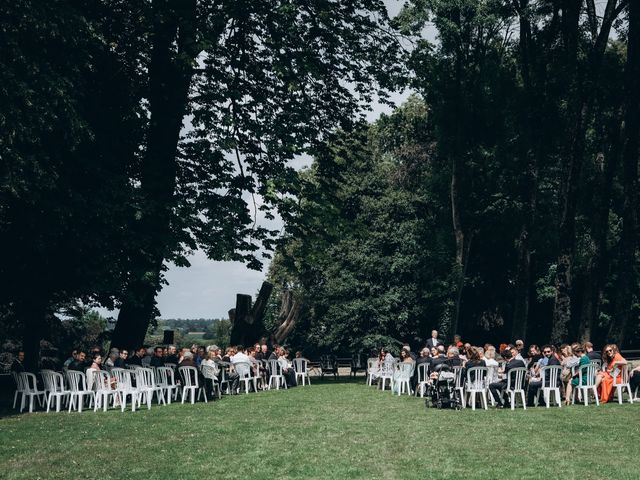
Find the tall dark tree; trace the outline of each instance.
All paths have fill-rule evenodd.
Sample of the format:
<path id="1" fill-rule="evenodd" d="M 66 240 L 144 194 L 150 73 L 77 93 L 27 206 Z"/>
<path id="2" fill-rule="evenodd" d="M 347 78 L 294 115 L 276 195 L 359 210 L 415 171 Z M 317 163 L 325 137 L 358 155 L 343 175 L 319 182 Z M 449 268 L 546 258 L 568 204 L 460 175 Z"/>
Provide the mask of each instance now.
<path id="1" fill-rule="evenodd" d="M 624 194 L 623 213 L 622 217 L 623 221 L 619 268 L 619 289 L 616 308 L 617 314 L 610 326 L 608 337 L 622 345 L 625 341 L 630 318 L 632 314 L 633 297 L 637 292 L 638 207 L 640 207 L 638 187 L 638 165 L 640 154 L 640 93 L 638 86 L 640 79 L 640 6 L 638 2 L 630 1 L 628 9 L 628 22 L 627 61 L 625 73 L 625 112 L 623 160 L 623 184 Z"/>

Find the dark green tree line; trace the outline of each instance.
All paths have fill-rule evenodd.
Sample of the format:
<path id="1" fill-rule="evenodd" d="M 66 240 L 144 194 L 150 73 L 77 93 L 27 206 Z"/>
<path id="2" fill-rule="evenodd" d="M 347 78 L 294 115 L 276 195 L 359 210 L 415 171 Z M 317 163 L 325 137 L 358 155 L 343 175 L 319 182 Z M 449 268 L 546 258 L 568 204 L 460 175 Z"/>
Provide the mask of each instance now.
<path id="1" fill-rule="evenodd" d="M 507 341 L 520 336 L 539 343 L 577 338 L 630 344 L 638 328 L 637 224 L 637 160 L 636 92 L 631 90 L 637 74 L 633 61 L 634 33 L 633 7 L 628 2 L 611 0 L 598 9 L 593 2 L 456 0 L 411 1 L 396 20 L 399 29 L 416 40 L 411 53 L 412 85 L 425 101 L 424 114 L 419 116 L 421 125 L 401 140 L 403 147 L 389 146 L 380 154 L 380 126 L 390 121 L 387 117 L 367 129 L 355 148 L 346 148 L 347 134 L 328 156 L 319 156 L 309 173 L 315 189 L 302 191 L 297 213 L 287 222 L 289 234 L 271 271 L 272 278 L 282 289 L 295 291 L 306 308 L 295 336 L 307 331 L 306 340 L 348 348 L 363 346 L 365 337 L 423 340 L 432 327 L 441 326 L 450 335 L 457 332 L 477 340 Z M 408 222 L 401 213 L 389 214 L 372 207 L 344 220 L 349 199 L 323 198 L 331 192 L 361 188 L 370 181 L 379 203 L 407 195 L 432 200 L 440 222 L 421 223 L 419 241 L 402 244 L 403 254 L 382 245 L 370 245 L 370 239 L 403 231 Z M 345 151 L 360 151 L 368 165 L 358 175 L 325 175 L 325 164 L 358 166 L 365 160 L 346 161 Z M 387 180 L 406 168 L 406 162 L 418 162 L 423 174 L 415 185 L 386 184 Z M 427 273 L 428 281 L 413 283 L 389 268 L 398 253 L 407 262 L 415 278 Z M 415 124 L 407 115 L 416 99 L 390 116 L 406 129 Z M 426 143 L 432 145 L 427 156 L 405 156 L 402 152 Z M 310 233 L 299 225 L 321 232 L 341 226 L 345 230 L 334 238 Z M 438 29 L 435 43 L 420 37 L 427 24 Z M 334 283 L 341 285 L 341 295 L 335 295 Z M 374 299 L 365 300 L 368 291 L 375 291 Z M 337 250 L 343 243 L 347 252 Z"/>

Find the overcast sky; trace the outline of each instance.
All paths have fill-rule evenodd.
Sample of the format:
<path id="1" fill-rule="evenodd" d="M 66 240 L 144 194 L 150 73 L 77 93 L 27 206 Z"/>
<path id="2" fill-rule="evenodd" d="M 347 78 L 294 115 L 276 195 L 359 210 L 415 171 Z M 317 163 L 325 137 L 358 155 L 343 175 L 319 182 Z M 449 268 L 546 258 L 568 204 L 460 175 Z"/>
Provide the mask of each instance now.
<path id="1" fill-rule="evenodd" d="M 220 262 L 208 260 L 201 251 L 188 258 L 191 263 L 191 268 L 181 268 L 171 265 L 165 277 L 168 283 L 158 295 L 158 306 L 162 318 L 227 318 L 229 309 L 235 307 L 236 293 L 256 295 L 265 277 L 268 266 L 266 262 L 262 272 L 250 270 L 239 262 Z M 381 113 L 388 113 L 392 110 L 388 106 L 377 104 L 372 105 L 373 110 L 367 115 L 370 121 L 377 119 Z M 397 13 L 402 2 L 387 0 L 385 2 L 392 16 Z M 401 103 L 409 96 L 408 92 L 392 94 L 391 99 L 396 105 Z M 300 159 L 295 167 L 302 167 L 309 163 L 309 159 Z M 116 313 L 101 310 L 102 314 L 113 315 Z M 270 226 L 280 226 L 271 223 Z"/>

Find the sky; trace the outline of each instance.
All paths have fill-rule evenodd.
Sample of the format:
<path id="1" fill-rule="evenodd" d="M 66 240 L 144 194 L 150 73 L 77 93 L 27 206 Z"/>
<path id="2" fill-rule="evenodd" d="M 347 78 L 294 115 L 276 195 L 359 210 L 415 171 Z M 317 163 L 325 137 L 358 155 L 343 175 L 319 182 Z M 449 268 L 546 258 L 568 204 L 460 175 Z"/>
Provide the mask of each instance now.
<path id="1" fill-rule="evenodd" d="M 209 318 L 228 318 L 228 310 L 235 307 L 236 294 L 240 293 L 255 296 L 265 278 L 269 263 L 265 261 L 263 271 L 250 270 L 241 262 L 222 262 L 209 260 L 203 252 L 199 251 L 189 258 L 192 267 L 185 268 L 170 265 L 165 277 L 168 283 L 158 295 L 157 300 L 161 318 L 181 318 L 186 319 Z M 367 116 L 369 121 L 373 121 L 379 117 L 381 113 L 390 113 L 391 107 L 375 102 Z M 397 106 L 407 99 L 410 92 L 393 92 L 390 98 Z M 399 11 L 402 2 L 386 0 L 386 5 L 392 17 Z M 311 163 L 309 158 L 301 158 L 295 164 L 296 168 L 301 168 Z M 100 313 L 107 316 L 115 316 L 117 312 L 110 312 L 104 309 L 99 309 Z M 279 228 L 282 224 L 270 222 L 268 226 L 272 228 Z"/>

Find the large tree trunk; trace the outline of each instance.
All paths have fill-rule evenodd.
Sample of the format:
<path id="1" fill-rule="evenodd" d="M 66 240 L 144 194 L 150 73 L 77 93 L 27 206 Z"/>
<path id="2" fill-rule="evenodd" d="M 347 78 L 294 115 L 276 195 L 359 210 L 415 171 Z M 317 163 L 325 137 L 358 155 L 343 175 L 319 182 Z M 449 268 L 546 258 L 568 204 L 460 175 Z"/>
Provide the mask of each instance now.
<path id="1" fill-rule="evenodd" d="M 618 274 L 619 280 L 618 296 L 614 318 L 611 324 L 608 336 L 610 340 L 620 344 L 624 343 L 626 330 L 629 323 L 636 279 L 635 273 L 637 238 L 638 178 L 638 168 L 640 125 L 640 90 L 638 86 L 640 79 L 640 3 L 634 0 L 629 2 L 629 27 L 627 53 L 627 64 L 625 84 L 626 95 L 625 126 L 625 140 L 623 152 L 623 184 L 624 190 L 623 223 Z"/>
<path id="2" fill-rule="evenodd" d="M 232 327 L 230 339 L 231 344 L 238 345 L 249 345 L 260 339 L 264 332 L 264 316 L 269 299 L 273 290 L 273 285 L 268 282 L 263 282 L 257 298 L 255 304 L 252 305 L 252 299 L 251 295 L 237 294 L 236 307 L 230 317 L 232 321 Z"/>
<path id="3" fill-rule="evenodd" d="M 591 114 L 595 96 L 594 91 L 599 79 L 600 68 L 613 22 L 618 13 L 616 9 L 617 0 L 608 0 L 600 31 L 591 48 L 585 78 L 581 79 L 578 71 L 577 62 L 580 12 L 582 3 L 574 0 L 564 0 L 563 5 L 563 42 L 565 46 L 569 88 L 568 100 L 569 104 L 569 132 L 564 164 L 560 203 L 562 212 L 559 229 L 559 243 L 556 276 L 555 280 L 556 290 L 553 324 L 550 341 L 557 343 L 563 342 L 568 333 L 568 328 L 571 318 L 571 293 L 573 261 L 575 245 L 575 225 L 579 183 L 584 157 L 586 131 Z"/>
<path id="4" fill-rule="evenodd" d="M 161 273 L 164 260 L 174 246 L 171 229 L 171 220 L 177 169 L 176 152 L 188 100 L 189 87 L 193 73 L 192 63 L 197 55 L 195 28 L 196 0 L 155 0 L 153 4 L 154 30 L 149 75 L 149 109 L 151 113 L 146 152 L 141 173 L 142 212 L 137 226 L 139 249 L 131 258 L 131 277 L 112 338 L 112 346 L 134 348 L 142 344 L 149 324 L 155 314 L 155 297 L 161 286 Z"/>

